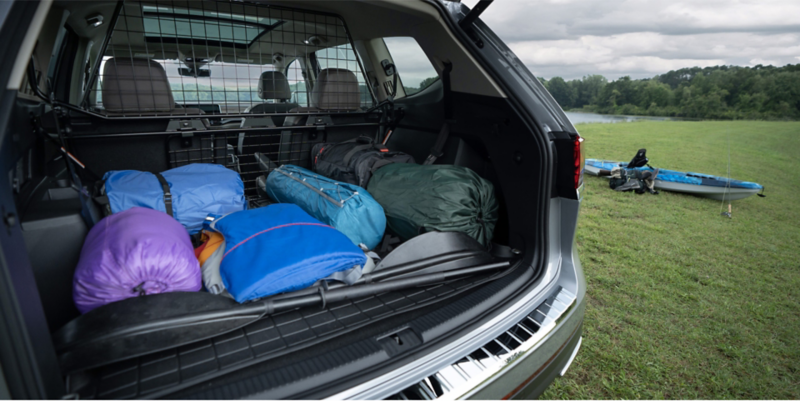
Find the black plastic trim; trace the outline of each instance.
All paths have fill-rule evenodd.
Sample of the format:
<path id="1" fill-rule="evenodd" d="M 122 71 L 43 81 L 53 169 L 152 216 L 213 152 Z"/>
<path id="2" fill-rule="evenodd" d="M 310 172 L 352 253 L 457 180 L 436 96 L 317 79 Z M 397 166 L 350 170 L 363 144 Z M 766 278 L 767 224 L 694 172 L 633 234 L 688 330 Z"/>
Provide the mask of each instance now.
<path id="1" fill-rule="evenodd" d="M 556 132 L 551 132 L 553 146 L 555 147 L 555 162 L 554 160 L 555 172 L 554 187 L 553 196 L 563 197 L 569 199 L 579 199 L 574 184 L 574 141 L 578 135 L 562 131 Z"/>
<path id="2" fill-rule="evenodd" d="M 63 394 L 63 384 L 49 336 L 49 332 L 20 228 L 19 215 L 15 205 L 7 172 L 10 165 L 18 160 L 19 156 L 12 142 L 14 134 L 29 134 L 31 131 L 13 132 L 12 120 L 27 119 L 27 115 L 19 116 L 16 102 L 18 91 L 3 89 L 0 93 L 0 162 L 4 171 L 0 176 L 0 216 L 2 223 L 0 227 L 0 363 L 9 394 L 14 398 L 60 398 Z M 8 57 L 10 61 L 0 66 L 0 82 L 8 83 L 14 64 L 31 22 L 40 5 L 36 2 L 21 1 L 13 3 L 2 18 L 0 53 Z"/>

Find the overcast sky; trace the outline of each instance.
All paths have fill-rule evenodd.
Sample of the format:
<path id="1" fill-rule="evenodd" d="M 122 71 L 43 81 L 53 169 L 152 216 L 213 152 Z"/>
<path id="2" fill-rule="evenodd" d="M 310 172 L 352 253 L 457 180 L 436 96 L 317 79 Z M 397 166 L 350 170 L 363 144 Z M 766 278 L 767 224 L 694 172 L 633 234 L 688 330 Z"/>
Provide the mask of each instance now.
<path id="1" fill-rule="evenodd" d="M 504 40 L 536 76 L 549 79 L 555 76 L 572 79 L 592 74 L 601 74 L 612 80 L 627 75 L 636 78 L 645 78 L 683 67 L 725 65 L 753 66 L 757 64 L 781 66 L 800 63 L 800 0 L 751 1 L 747 0 L 658 1 L 654 0 L 616 1 L 555 0 L 496 0 L 482 15 L 482 20 Z M 471 8 L 478 0 L 463 0 Z"/>

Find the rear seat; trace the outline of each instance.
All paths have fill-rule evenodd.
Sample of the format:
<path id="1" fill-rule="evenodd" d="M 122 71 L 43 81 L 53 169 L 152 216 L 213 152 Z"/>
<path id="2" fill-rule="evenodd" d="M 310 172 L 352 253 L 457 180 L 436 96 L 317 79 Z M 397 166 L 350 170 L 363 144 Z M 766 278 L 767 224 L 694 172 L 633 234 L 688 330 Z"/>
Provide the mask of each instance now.
<path id="1" fill-rule="evenodd" d="M 285 113 L 297 108 L 299 104 L 287 102 L 291 99 L 291 90 L 287 79 L 283 73 L 278 71 L 264 71 L 260 77 L 258 87 L 258 97 L 264 100 L 274 100 L 276 103 L 263 103 L 254 106 L 246 112 L 252 114 L 279 113 Z M 272 119 L 276 126 L 280 126 L 284 123 L 285 116 L 271 116 Z"/>
<path id="2" fill-rule="evenodd" d="M 360 96 L 357 79 L 355 73 L 347 69 L 333 68 L 328 68 L 320 71 L 315 84 L 311 92 L 310 107 L 297 107 L 290 112 L 306 113 L 318 111 L 331 111 L 335 112 L 348 111 L 357 111 L 360 107 Z M 296 126 L 301 124 L 304 120 L 306 116 L 288 116 L 284 122 L 283 126 Z"/>
<path id="3" fill-rule="evenodd" d="M 176 104 L 173 95 L 164 67 L 159 63 L 150 59 L 132 58 L 112 58 L 106 61 L 103 69 L 102 92 L 103 107 L 106 115 L 113 116 L 119 116 L 133 114 L 142 114 L 159 116 L 170 115 L 200 115 L 205 113 L 201 110 L 194 108 L 184 108 Z"/>
<path id="4" fill-rule="evenodd" d="M 282 127 L 300 126 L 306 122 L 308 115 L 303 113 L 324 112 L 343 112 L 359 110 L 361 102 L 357 79 L 355 73 L 346 69 L 328 68 L 320 71 L 315 84 L 311 92 L 310 106 L 291 109 L 289 113 L 298 113 L 300 114 L 287 116 L 283 122 Z M 297 161 L 297 155 L 309 155 L 314 144 L 323 139 L 312 137 L 308 131 L 293 133 L 291 130 L 281 131 L 278 157 L 276 161 L 281 165 L 289 163 L 298 164 L 302 167 L 309 167 L 305 163 Z M 243 144 L 243 135 L 240 135 L 239 145 Z M 297 140 L 298 134 L 302 138 Z"/>

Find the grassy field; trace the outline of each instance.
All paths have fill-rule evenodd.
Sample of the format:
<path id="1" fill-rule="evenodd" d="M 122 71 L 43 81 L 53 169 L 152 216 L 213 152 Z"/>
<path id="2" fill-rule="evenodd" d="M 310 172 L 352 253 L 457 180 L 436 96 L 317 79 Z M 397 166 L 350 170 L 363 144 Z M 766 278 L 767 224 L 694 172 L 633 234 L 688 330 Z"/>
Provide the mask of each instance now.
<path id="1" fill-rule="evenodd" d="M 585 178 L 586 186 L 577 236 L 578 246 L 589 288 L 582 349 L 567 374 L 553 383 L 542 398 L 574 398 L 787 399 L 800 399 L 800 183 L 800 122 L 745 122 L 646 122 L 578 125 L 589 158 L 629 161 L 638 148 L 646 148 L 652 166 L 719 175 L 726 174 L 728 141 L 730 137 L 732 178 L 758 182 L 766 187 L 766 198 L 753 197 L 733 202 L 733 219 L 721 217 L 721 202 L 663 191 L 660 195 L 621 193 L 610 190 L 605 179 L 589 176 Z"/>

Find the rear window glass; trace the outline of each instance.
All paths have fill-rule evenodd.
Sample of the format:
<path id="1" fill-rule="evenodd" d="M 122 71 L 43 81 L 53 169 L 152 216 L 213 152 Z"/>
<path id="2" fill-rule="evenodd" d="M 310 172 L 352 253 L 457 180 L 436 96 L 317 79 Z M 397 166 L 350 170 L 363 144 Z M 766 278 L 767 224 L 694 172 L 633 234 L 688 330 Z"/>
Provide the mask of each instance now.
<path id="1" fill-rule="evenodd" d="M 201 9 L 191 9 L 163 6 L 155 6 L 143 5 L 142 9 L 144 33 L 147 40 L 153 42 L 158 42 L 163 38 L 177 38 L 187 40 L 202 40 L 221 43 L 228 46 L 250 44 L 260 36 L 284 22 L 280 20 L 266 17 L 240 15 L 232 12 L 227 13 Z"/>
<path id="2" fill-rule="evenodd" d="M 314 55 L 322 68 L 345 68 L 356 73 L 363 107 L 370 107 L 375 101 L 366 85 L 362 68 L 341 20 L 333 16 L 253 5 L 224 2 L 199 2 L 159 5 L 125 2 L 89 93 L 90 105 L 100 112 L 107 109 L 111 103 L 104 103 L 103 88 L 107 83 L 103 74 L 107 63 L 132 63 L 131 58 L 155 61 L 164 68 L 175 103 L 175 114 L 182 114 L 181 106 L 224 114 L 247 113 L 253 106 L 264 103 L 291 103 L 301 107 L 310 106 L 312 86 L 302 66 L 303 61 Z M 124 105 L 126 113 L 134 104 L 131 114 L 136 114 L 135 104 L 150 94 L 148 82 L 138 82 L 130 102 Z M 272 71 L 278 74 L 269 74 L 273 79 L 263 81 L 282 89 L 259 91 L 262 74 Z M 288 93 L 276 80 L 278 76 L 284 77 L 289 87 Z M 154 100 L 146 103 L 164 105 Z"/>
<path id="3" fill-rule="evenodd" d="M 393 62 L 396 67 L 399 81 L 401 82 L 407 96 L 412 95 L 426 88 L 439 79 L 437 72 L 424 52 L 414 38 L 408 37 L 388 37 L 383 39 L 392 57 Z"/>
<path id="4" fill-rule="evenodd" d="M 175 102 L 180 105 L 210 110 L 218 109 L 219 113 L 235 114 L 244 112 L 254 104 L 263 103 L 273 103 L 274 99 L 261 99 L 258 95 L 258 82 L 262 73 L 266 71 L 274 71 L 275 67 L 269 64 L 265 65 L 237 63 L 216 62 L 208 64 L 205 68 L 210 71 L 210 77 L 200 77 L 182 76 L 179 72 L 179 68 L 185 68 L 185 64 L 176 59 L 153 59 L 164 67 L 166 72 Z M 100 75 L 98 85 L 99 90 L 95 92 L 98 108 L 103 106 L 102 91 L 103 80 Z M 106 55 L 99 69 L 103 71 L 106 63 L 116 60 L 123 62 L 130 59 L 115 59 Z M 215 105 L 212 109 L 201 105 Z"/>

